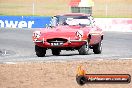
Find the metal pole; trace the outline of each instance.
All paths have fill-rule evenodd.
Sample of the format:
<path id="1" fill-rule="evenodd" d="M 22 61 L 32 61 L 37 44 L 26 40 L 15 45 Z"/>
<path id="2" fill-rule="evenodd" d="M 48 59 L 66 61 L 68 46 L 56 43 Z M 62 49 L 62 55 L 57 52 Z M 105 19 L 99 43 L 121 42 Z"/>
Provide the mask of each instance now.
<path id="1" fill-rule="evenodd" d="M 32 6 L 32 14 L 34 17 L 35 10 L 34 12 L 35 5 L 33 1 Z"/>
<path id="2" fill-rule="evenodd" d="M 105 17 L 109 16 L 108 15 L 108 5 L 107 0 L 105 0 Z"/>

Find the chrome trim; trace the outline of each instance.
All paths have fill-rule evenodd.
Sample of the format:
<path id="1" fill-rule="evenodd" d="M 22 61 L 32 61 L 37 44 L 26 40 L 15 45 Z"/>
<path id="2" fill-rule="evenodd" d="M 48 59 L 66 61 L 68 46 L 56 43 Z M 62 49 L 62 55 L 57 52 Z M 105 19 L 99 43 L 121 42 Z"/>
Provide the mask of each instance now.
<path id="1" fill-rule="evenodd" d="M 67 42 L 69 43 L 76 42 L 87 42 L 87 40 L 79 40 L 81 39 L 77 40 L 70 40 L 70 37 Z M 38 43 L 39 41 L 41 44 L 41 41 L 44 45 L 45 40 L 44 42 L 44 37 L 43 40 L 36 40 L 32 42 L 36 43 L 34 42 Z M 55 41 L 53 42 L 57 42 L 59 41 Z"/>
<path id="2" fill-rule="evenodd" d="M 87 42 L 87 40 L 70 40 L 70 42 Z"/>
<path id="3" fill-rule="evenodd" d="M 71 43 L 70 38 L 69 36 L 68 41 L 68 43 Z"/>
<path id="4" fill-rule="evenodd" d="M 36 43 L 40 42 L 41 43 L 42 41 L 43 45 L 45 41 L 44 38 L 41 40 L 34 39 L 33 43 L 34 42 L 35 43 L 36 41 Z"/>
<path id="5" fill-rule="evenodd" d="M 44 45 L 45 40 L 44 42 L 44 37 L 42 41 Z"/>
<path id="6" fill-rule="evenodd" d="M 35 42 L 33 43 L 38 42 L 36 43 L 41 42 L 42 42 L 44 41 L 37 40 L 32 42 Z"/>

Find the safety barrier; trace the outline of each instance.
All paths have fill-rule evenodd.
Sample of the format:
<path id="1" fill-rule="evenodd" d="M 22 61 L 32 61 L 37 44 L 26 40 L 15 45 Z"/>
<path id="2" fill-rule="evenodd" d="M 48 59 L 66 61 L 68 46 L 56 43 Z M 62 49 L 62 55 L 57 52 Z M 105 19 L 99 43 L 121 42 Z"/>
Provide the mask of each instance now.
<path id="1" fill-rule="evenodd" d="M 105 31 L 112 31 L 125 32 L 132 32 L 132 18 L 95 18 L 96 25 L 103 29 Z"/>
<path id="2" fill-rule="evenodd" d="M 49 24 L 51 19 L 51 17 L 37 16 L 0 16 L 0 28 L 42 28 L 46 27 L 46 24 Z"/>
<path id="3" fill-rule="evenodd" d="M 50 15 L 49 17 L 45 16 L 0 16 L 0 28 L 45 28 L 46 26 L 46 24 L 50 24 L 51 19 Z M 105 31 L 112 31 L 127 32 L 132 32 L 132 18 L 95 18 L 95 24 L 101 28 Z"/>

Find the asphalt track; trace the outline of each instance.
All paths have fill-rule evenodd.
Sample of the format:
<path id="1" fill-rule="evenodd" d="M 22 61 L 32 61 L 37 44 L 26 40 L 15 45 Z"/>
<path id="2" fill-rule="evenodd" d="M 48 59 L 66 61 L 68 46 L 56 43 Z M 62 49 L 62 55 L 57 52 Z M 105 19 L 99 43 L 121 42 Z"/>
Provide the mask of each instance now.
<path id="1" fill-rule="evenodd" d="M 104 32 L 105 36 L 104 35 L 103 46 L 103 50 L 102 54 L 94 54 L 91 49 L 89 52 L 89 55 L 78 55 L 78 51 L 62 51 L 60 56 L 54 56 L 52 55 L 50 50 L 47 50 L 47 52 L 46 57 L 38 57 L 35 55 L 34 48 L 34 44 L 32 41 L 32 36 L 33 28 L 32 30 L 22 29 L 21 30 L 17 29 L 0 29 L 0 63 L 7 62 L 11 62 L 36 61 L 64 61 L 79 60 L 83 59 L 85 60 L 108 59 L 119 59 L 132 58 L 132 33 L 114 32 Z"/>

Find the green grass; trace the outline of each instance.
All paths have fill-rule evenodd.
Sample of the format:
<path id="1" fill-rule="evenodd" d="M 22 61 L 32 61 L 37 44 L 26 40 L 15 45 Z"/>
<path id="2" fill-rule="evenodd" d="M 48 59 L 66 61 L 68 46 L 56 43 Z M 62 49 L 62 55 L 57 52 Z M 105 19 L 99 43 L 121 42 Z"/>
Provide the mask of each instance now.
<path id="1" fill-rule="evenodd" d="M 132 0 L 126 0 L 128 1 L 122 0 L 108 0 L 108 8 L 107 6 L 108 13 L 106 17 L 105 13 L 105 9 L 106 3 L 105 5 L 105 0 L 100 0 L 102 1 L 97 0 L 93 0 L 95 1 L 95 6 L 93 8 L 93 16 L 99 18 L 99 17 L 104 18 L 132 18 L 132 4 L 131 6 Z M 36 0 L 35 4 L 34 15 L 35 16 L 52 16 L 58 14 L 69 13 L 70 11 L 70 6 L 69 8 L 68 4 L 70 0 L 54 0 L 50 1 L 46 0 Z M 11 0 L 5 1 L 7 0 L 1 0 L 0 3 L 0 15 L 15 16 L 32 16 L 33 14 L 32 9 L 33 11 L 32 7 L 33 7 L 32 5 L 32 1 L 34 0 L 27 0 L 27 2 L 20 0 L 22 1 L 16 0 Z"/>

